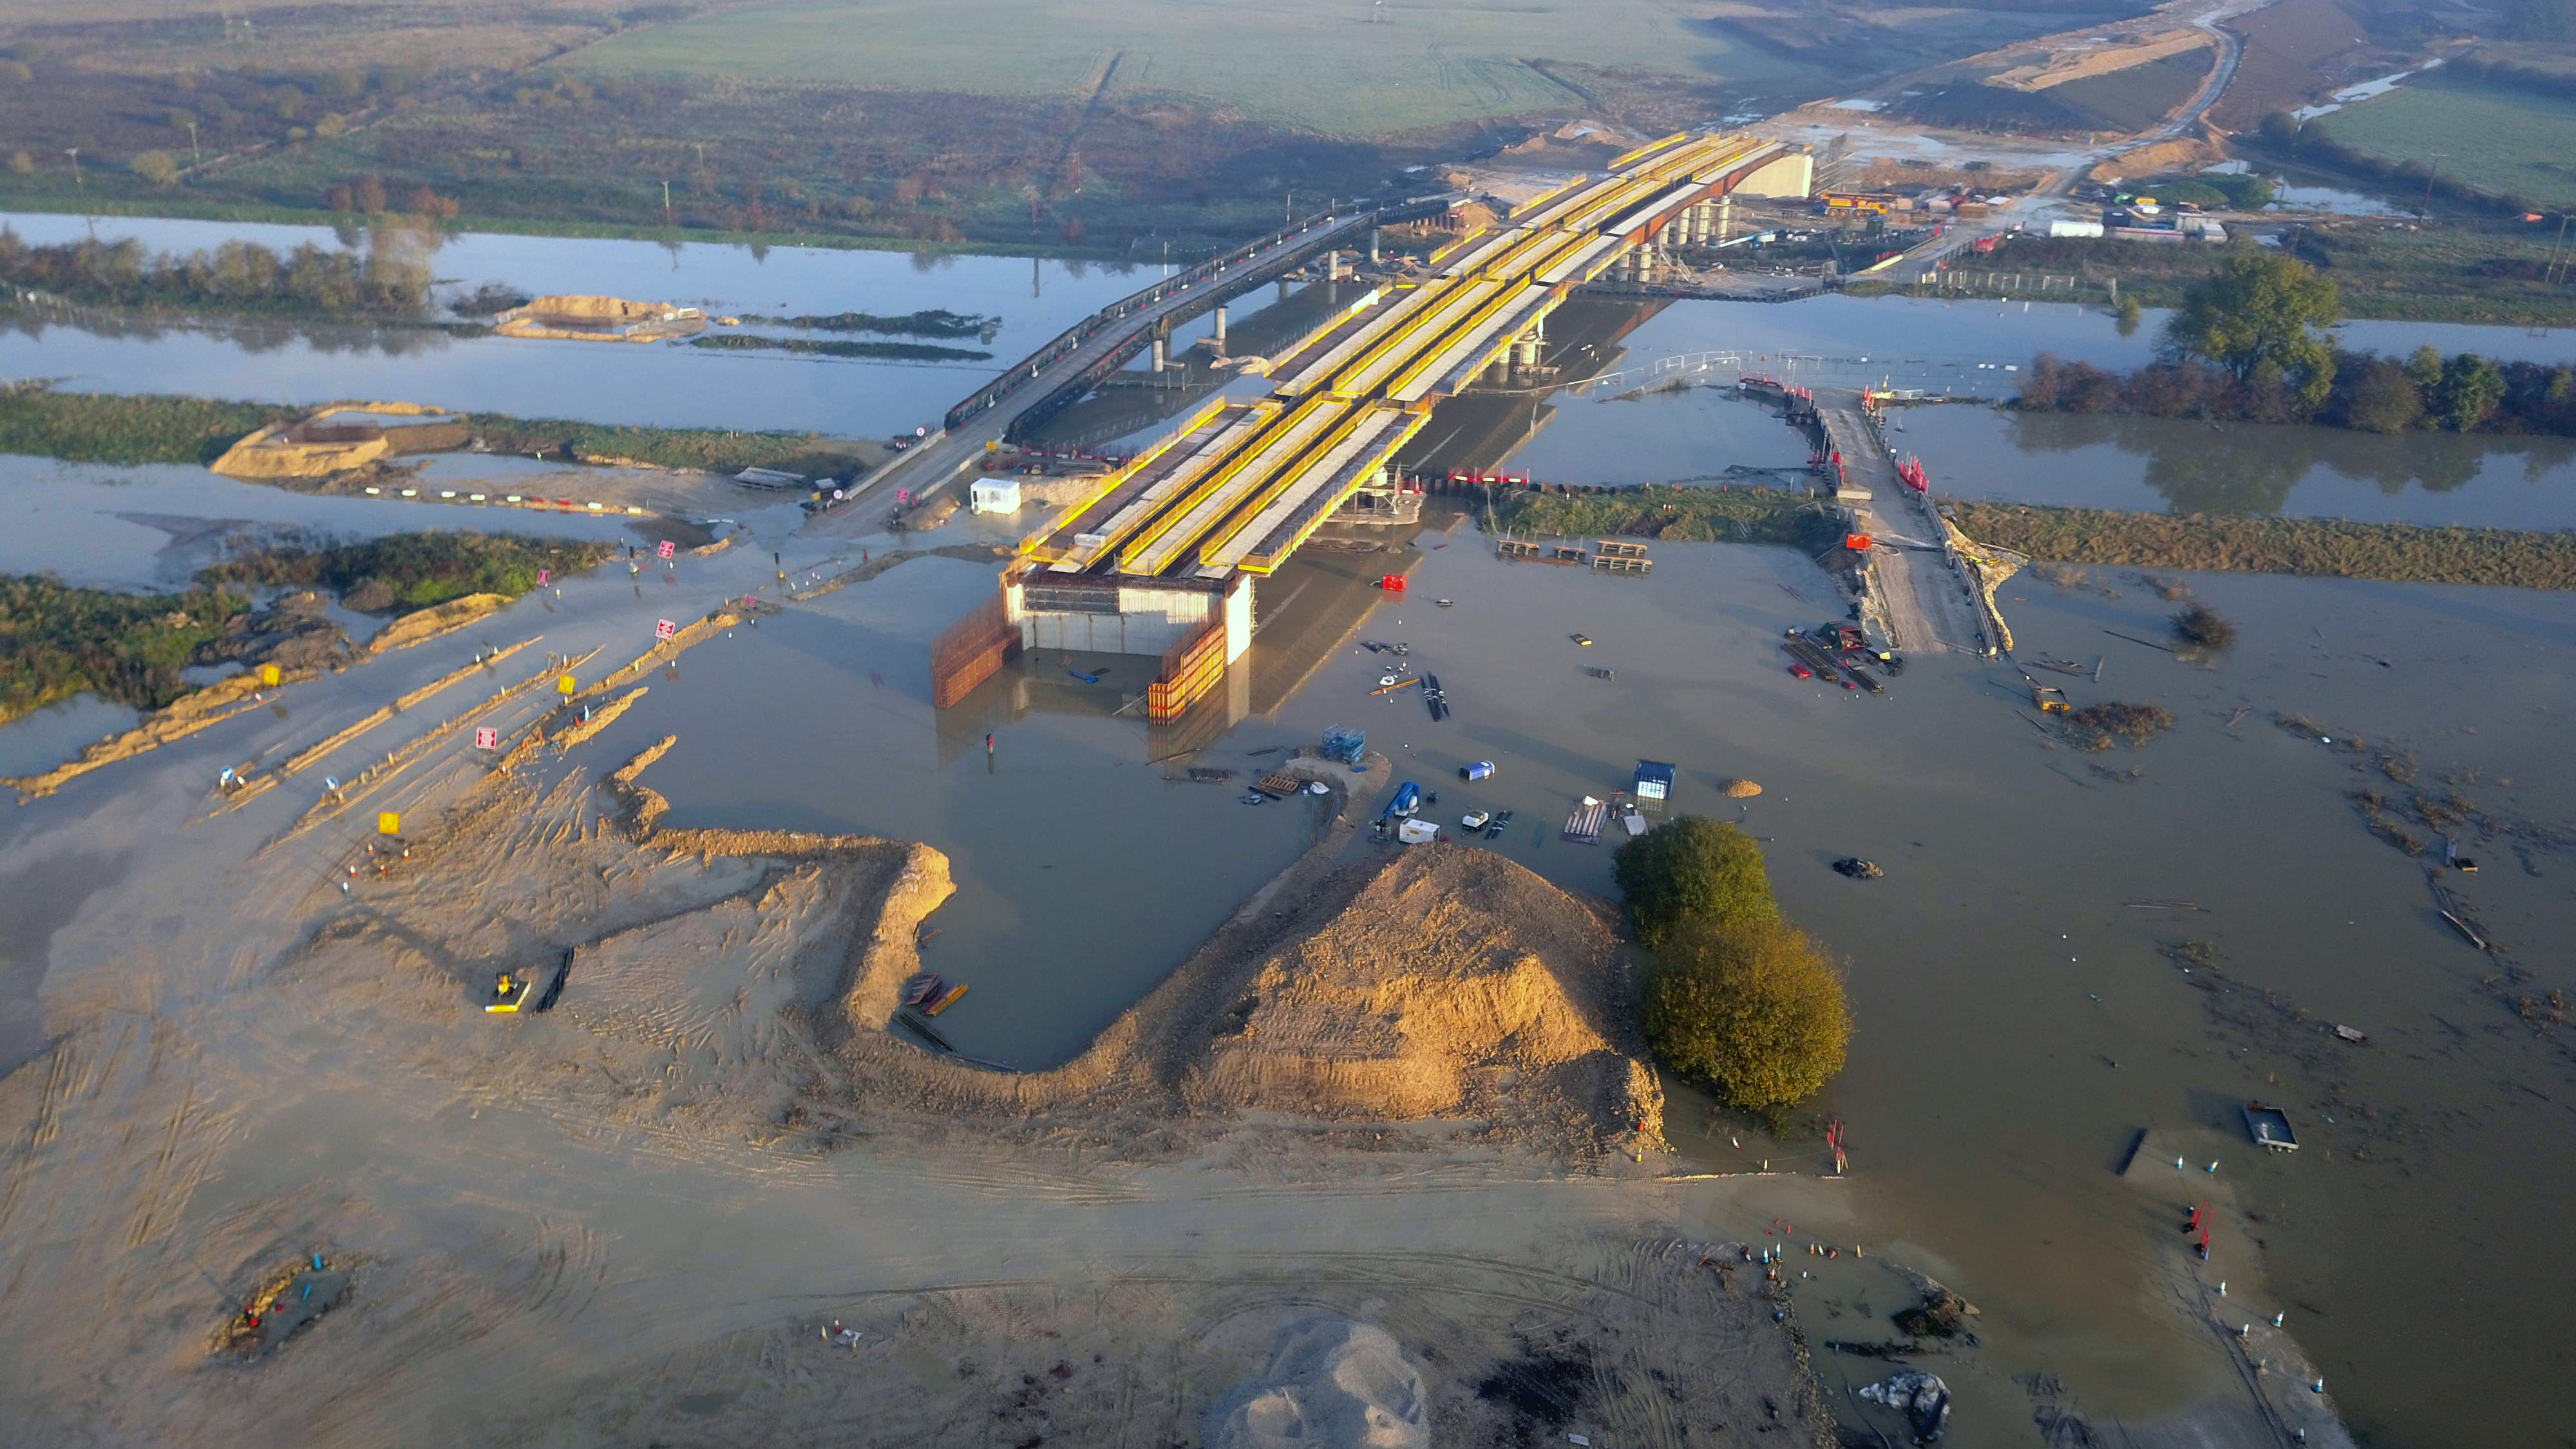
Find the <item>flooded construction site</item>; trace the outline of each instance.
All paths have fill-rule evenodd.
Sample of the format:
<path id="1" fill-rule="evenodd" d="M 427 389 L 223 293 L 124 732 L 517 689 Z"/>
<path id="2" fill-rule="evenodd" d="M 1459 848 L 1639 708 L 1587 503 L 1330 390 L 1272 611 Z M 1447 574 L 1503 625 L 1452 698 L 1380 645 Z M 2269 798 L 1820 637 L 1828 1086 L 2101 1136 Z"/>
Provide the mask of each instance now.
<path id="1" fill-rule="evenodd" d="M 926 844 L 946 856 L 957 892 L 919 923 L 920 964 L 946 988 L 937 1044 L 990 1072 L 1035 1073 L 1070 1063 L 1322 839 L 1416 783 L 1427 819 L 1579 896 L 1611 899 L 1620 822 L 1589 842 L 1565 832 L 1586 799 L 1728 820 L 1761 840 L 1784 909 L 1844 962 L 1856 1027 L 1846 1071 L 1794 1120 L 1766 1127 L 1675 1091 L 1666 1122 L 1683 1172 L 1758 1175 L 1734 1220 L 1674 1223 L 1689 1238 L 1754 1234 L 1772 1210 L 1867 1252 L 1802 1263 L 1789 1288 L 1829 1397 L 1885 1370 L 1828 1342 L 1877 1343 L 1911 1268 L 1976 1302 L 1978 1347 L 1945 1357 L 1960 1444 L 2048 1444 L 2052 1410 L 2183 1436 L 2199 1405 L 2243 1395 L 2247 1338 L 2277 1317 L 2363 1443 L 2536 1443 L 2563 1418 L 2553 1265 L 2576 1253 L 2566 1115 L 2576 1098 L 2562 942 L 2576 926 L 2576 779 L 2565 770 L 2576 595 L 2498 589 L 2110 569 L 2022 572 L 1998 594 L 2017 649 L 2077 702 L 2160 705 L 2173 727 L 2138 747 L 2084 748 L 2010 661 L 1926 648 L 1871 693 L 1792 672 L 1783 634 L 1847 618 L 1829 574 L 1789 547 L 1647 541 L 1639 574 L 1513 561 L 1474 497 L 1430 497 L 1408 524 L 1333 523 L 1256 584 L 1249 650 L 1176 722 L 1144 718 L 1158 656 L 1030 646 L 948 708 L 933 705 L 931 641 L 993 593 L 1005 555 L 1051 511 L 820 538 L 790 506 L 725 510 L 743 546 L 652 571 L 613 566 L 499 617 L 614 607 L 689 619 L 756 592 L 773 601 L 634 677 L 650 690 L 596 734 L 596 757 L 624 762 L 674 740 L 641 774 L 677 831 L 786 831 Z M 1806 439 L 1730 385 L 1739 372 L 2001 400 L 2037 350 L 2130 366 L 2153 344 L 2085 308 L 1834 298 L 1770 307 L 1583 297 L 1551 321 L 1546 375 L 1444 401 L 1402 456 L 1420 474 L 1505 472 L 1569 484 L 1792 481 L 1809 463 Z M 2320 430 L 2029 416 L 1948 403 L 1902 411 L 1893 435 L 1949 497 L 2544 528 L 2576 524 L 2576 457 L 2551 441 L 2412 437 L 2399 447 Z M 433 339 L 357 362 L 294 343 L 266 378 L 304 402 L 362 392 L 524 413 L 880 433 L 905 429 L 966 389 L 972 369 L 855 367 L 610 347 L 606 371 L 488 360 L 519 343 Z M 44 526 L 48 566 L 77 581 L 136 586 L 183 577 L 227 527 L 364 530 L 392 503 L 287 495 L 180 468 L 64 470 L 11 458 L 0 484 L 0 569 L 33 568 L 12 541 Z M 143 338 L 55 328 L 0 337 L 0 359 L 113 390 L 224 393 L 242 343 L 198 332 Z M 1213 399 L 1263 387 L 1205 362 L 1206 318 L 1053 423 L 1060 449 L 1130 451 Z M 689 266 L 668 296 L 796 311 L 909 261 L 580 243 L 588 261 Z M 1014 258 L 922 270 L 904 303 L 1003 315 L 1005 356 L 1136 284 Z M 1351 282 L 1299 281 L 1236 303 L 1231 346 L 1266 353 L 1349 307 Z M 1340 727 L 1390 763 L 1363 792 L 1263 793 L 1253 786 Z M 2354 324 L 2344 344 L 2562 356 L 2562 342 L 2476 329 Z M 0 773 L 22 770 L 120 719 L 76 711 L 0 729 Z M 548 243 L 481 238 L 472 260 L 526 286 L 569 284 Z M 2206 658 L 2176 652 L 2167 619 L 2189 599 L 2237 623 L 2239 642 Z M 2285 1112 L 2300 1150 L 2266 1152 L 2247 1135 L 2249 1099 Z M 402 525 L 489 528 L 495 512 L 417 503 Z M 2214 1200 L 2230 1215 L 2200 1264 L 2185 1215 Z M 1851 1171 L 1826 1182 L 1825 1121 L 1845 1124 Z M 1674 767 L 1668 800 L 1636 800 L 1641 765 Z M 1360 834 L 1335 847 L 1351 860 L 1407 848 Z"/>
<path id="2" fill-rule="evenodd" d="M 922 624 L 991 585 L 980 567 L 924 559 L 693 654 L 611 733 L 615 755 L 676 732 L 683 744 L 648 773 L 679 823 L 846 831 L 924 840 L 953 856 L 960 894 L 932 918 L 924 962 L 974 989 L 937 1023 L 958 1052 L 1028 1070 L 1066 1061 L 1312 839 L 1319 802 L 1239 803 L 1245 781 L 1335 724 L 1355 727 L 1437 800 L 1425 815 L 1575 891 L 1613 897 L 1609 848 L 1559 838 L 1574 803 L 1628 789 L 1640 759 L 1679 765 L 1671 809 L 1734 820 L 1763 840 L 1785 907 L 1847 961 L 1858 1026 L 1850 1067 L 1813 1109 L 1849 1123 L 1856 1169 L 1835 1227 L 1983 1303 L 1990 1372 L 1960 1409 L 1977 1442 L 2013 1442 L 2031 1420 L 2012 1374 L 2057 1372 L 2087 1408 L 2145 1421 L 2225 1388 L 2233 1369 L 2214 1317 L 2287 1315 L 2287 1331 L 2325 1365 L 2358 1429 L 2434 1443 L 2471 1424 L 2510 1438 L 2545 1408 L 2497 1385 L 2544 1382 L 2562 1366 L 2522 1267 L 2576 1249 L 2557 1219 L 2526 1210 L 2573 1187 L 2565 1155 L 2531 1149 L 2563 1131 L 2567 1044 L 2526 1008 L 2561 987 L 2547 944 L 2576 924 L 2566 833 L 2576 794 L 2551 762 L 2568 723 L 2559 678 L 2576 663 L 2576 605 L 2555 594 L 2216 575 L 2015 580 L 2004 597 L 2023 654 L 2081 663 L 2075 696 L 2163 704 L 2178 724 L 2143 748 L 2085 752 L 2042 723 L 2011 666 L 1920 655 L 1876 697 L 1790 675 L 1778 636 L 1840 614 L 1824 575 L 1789 549 L 1657 544 L 1645 578 L 1505 562 L 1468 516 L 1439 510 L 1393 554 L 1313 552 L 1269 582 L 1245 693 L 1159 730 L 1118 714 L 1151 660 L 1032 650 L 953 710 L 929 709 Z M 2498 954 L 2464 943 L 2415 858 L 2374 833 L 2361 793 L 2463 801 L 2452 837 L 2487 868 L 2454 884 Z M 1675 1116 L 1675 1140 L 1710 1171 L 1815 1170 L 1822 1148 L 1805 1126 L 1775 1138 L 1733 1118 Z M 2190 1248 L 2175 1215 L 2217 1193 L 2251 1214 L 2254 1240 L 2216 1243 L 2230 1301 L 2177 1312 L 2172 1271 Z M 2153 644 L 2182 590 L 2243 624 L 2232 653 L 2189 662 Z M 2254 1097 L 2289 1104 L 2304 1150 L 2276 1157 L 2248 1143 L 2237 1106 Z M 1405 644 L 1404 667 L 1437 677 L 1452 712 L 1434 722 L 1417 690 L 1373 694 L 1392 665 L 1361 642 Z M 1884 864 L 1885 878 L 1856 883 L 1828 867 L 1855 854 Z M 1507 810 L 1508 828 L 1483 838 L 1458 819 Z M 1758 781 L 1754 799 L 1721 794 L 1725 779 Z"/>

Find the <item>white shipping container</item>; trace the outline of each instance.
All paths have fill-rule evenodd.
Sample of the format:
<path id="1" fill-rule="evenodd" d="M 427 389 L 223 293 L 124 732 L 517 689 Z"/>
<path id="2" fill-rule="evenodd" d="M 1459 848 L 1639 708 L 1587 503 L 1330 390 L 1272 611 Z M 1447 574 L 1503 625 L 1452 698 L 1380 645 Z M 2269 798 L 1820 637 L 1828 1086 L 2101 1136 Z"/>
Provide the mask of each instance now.
<path id="1" fill-rule="evenodd" d="M 2106 233 L 2102 223 L 2095 221 L 2053 220 L 2049 227 L 2049 235 L 2053 238 L 2102 238 Z"/>

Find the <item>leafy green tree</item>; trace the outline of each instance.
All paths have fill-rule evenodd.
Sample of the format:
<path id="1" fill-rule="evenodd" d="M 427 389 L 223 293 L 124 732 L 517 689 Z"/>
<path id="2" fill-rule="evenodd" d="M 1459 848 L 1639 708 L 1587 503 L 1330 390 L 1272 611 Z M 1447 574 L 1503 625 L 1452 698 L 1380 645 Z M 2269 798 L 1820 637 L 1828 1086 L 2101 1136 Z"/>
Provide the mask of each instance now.
<path id="1" fill-rule="evenodd" d="M 2443 360 L 2437 348 L 2428 344 L 2419 347 L 2409 358 L 2405 366 L 2406 373 L 2419 392 L 2428 398 L 2435 396 L 2441 385 L 2443 373 Z"/>
<path id="2" fill-rule="evenodd" d="M 175 160 L 167 151 L 149 150 L 133 156 L 129 166 L 136 174 L 157 185 L 168 186 L 178 182 L 180 172 Z"/>
<path id="3" fill-rule="evenodd" d="M 2340 297 L 2334 283 L 2295 258 L 2251 251 L 2232 256 L 2220 272 L 2186 290 L 2181 308 L 2168 323 L 2161 347 L 2171 359 L 2204 359 L 2228 371 L 2241 384 L 2252 384 L 2267 364 L 2278 371 L 2284 385 L 2310 406 L 2322 401 L 2331 387 L 2335 365 L 2328 340 L 2321 333 L 2341 321 Z"/>
<path id="4" fill-rule="evenodd" d="M 2471 432 L 2494 414 L 2507 388 L 2501 371 L 2493 361 L 2475 354 L 2462 353 L 2453 357 L 2443 367 L 2432 407 L 2442 423 L 2455 432 Z"/>
<path id="5" fill-rule="evenodd" d="M 2408 431 L 2421 421 L 2424 411 L 2424 395 L 2407 368 L 2382 359 L 2373 359 L 2364 364 L 2350 382 L 2343 401 L 2344 424 L 2357 430 L 2391 435 Z"/>
<path id="6" fill-rule="evenodd" d="M 1812 938 L 1785 922 L 1773 919 L 1738 929 L 1721 930 L 1695 919 L 1672 933 L 1657 957 L 1644 989 L 1644 1028 L 1658 1057 L 1681 1075 L 1708 1083 L 1728 1105 L 1755 1112 L 1777 1112 L 1813 1094 L 1843 1066 L 1851 1025 L 1840 976 Z"/>
<path id="7" fill-rule="evenodd" d="M 1759 845 L 1730 824 L 1684 815 L 1623 845 L 1614 856 L 1614 875 L 1635 920 L 1637 940 L 1650 948 L 1658 948 L 1688 921 L 1726 932 L 1774 924 L 1779 919 Z"/>
<path id="8" fill-rule="evenodd" d="M 2125 338 L 2133 335 L 2141 324 L 2143 308 L 2133 293 L 2121 297 L 2115 310 L 2116 326 L 2119 335 Z"/>

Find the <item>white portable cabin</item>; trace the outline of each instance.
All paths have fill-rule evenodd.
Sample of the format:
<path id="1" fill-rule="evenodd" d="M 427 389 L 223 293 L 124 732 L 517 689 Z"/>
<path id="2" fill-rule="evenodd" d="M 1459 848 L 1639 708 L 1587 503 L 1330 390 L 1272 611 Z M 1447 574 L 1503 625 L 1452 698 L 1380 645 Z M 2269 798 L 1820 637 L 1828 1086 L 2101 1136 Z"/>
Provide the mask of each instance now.
<path id="1" fill-rule="evenodd" d="M 1001 477 L 978 480 L 970 487 L 970 507 L 974 513 L 1016 514 L 1022 506 L 1022 490 L 1020 482 L 1014 478 Z"/>

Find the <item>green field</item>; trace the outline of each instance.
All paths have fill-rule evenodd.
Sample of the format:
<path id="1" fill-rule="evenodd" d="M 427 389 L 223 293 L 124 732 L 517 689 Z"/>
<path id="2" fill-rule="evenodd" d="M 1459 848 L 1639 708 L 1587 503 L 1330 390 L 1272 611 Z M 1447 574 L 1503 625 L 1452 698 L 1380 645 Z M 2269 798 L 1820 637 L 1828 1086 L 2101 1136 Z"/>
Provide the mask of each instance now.
<path id="1" fill-rule="evenodd" d="M 2545 204 L 2576 202 L 2576 102 L 2515 90 L 2449 83 L 2435 74 L 2311 122 L 2335 141 L 2393 163 L 2438 164 L 2441 174 L 2494 195 L 2519 197 Z"/>
<path id="2" fill-rule="evenodd" d="M 756 77 L 847 87 L 951 92 L 1021 98 L 1089 95 L 1107 81 L 1109 95 L 1131 103 L 1156 96 L 1188 97 L 1229 108 L 1254 124 L 1327 135 L 1378 136 L 1509 115 L 1582 110 L 1593 102 L 1538 68 L 1550 61 L 1600 69 L 1649 71 L 1698 83 L 1762 86 L 1801 78 L 1830 87 L 1821 73 L 1723 36 L 1650 0 L 1462 4 L 1439 0 L 1389 0 L 1385 23 L 1370 23 L 1370 0 L 1281 3 L 1270 0 L 956 0 L 936 7 L 911 0 L 780 0 L 632 31 L 585 50 L 570 67 L 598 74 Z"/>

